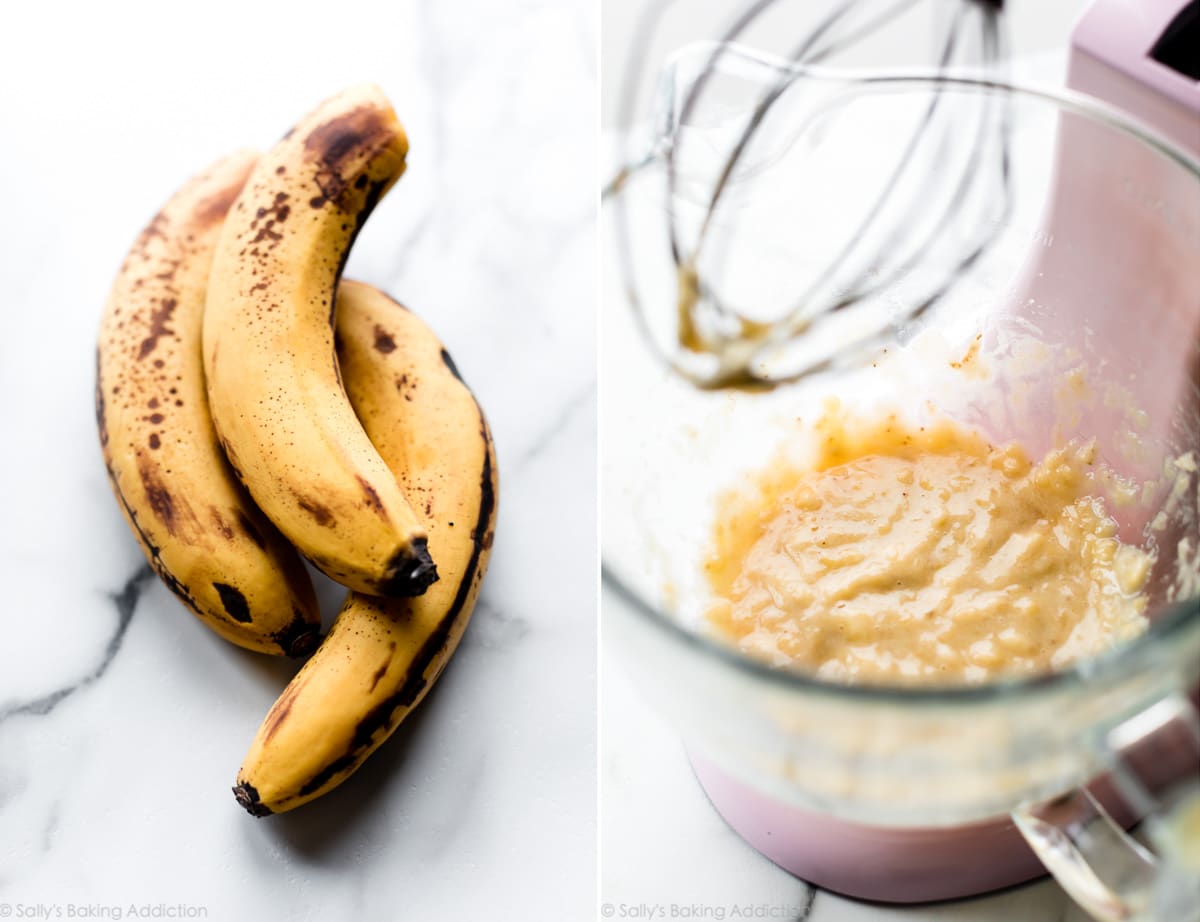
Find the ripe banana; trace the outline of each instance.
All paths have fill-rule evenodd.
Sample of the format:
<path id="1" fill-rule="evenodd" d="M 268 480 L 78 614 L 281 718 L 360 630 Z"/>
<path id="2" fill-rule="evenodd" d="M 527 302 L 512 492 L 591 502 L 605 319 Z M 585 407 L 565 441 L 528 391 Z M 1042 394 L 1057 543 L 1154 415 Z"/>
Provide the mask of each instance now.
<path id="1" fill-rule="evenodd" d="M 226 214 L 257 160 L 257 153 L 242 152 L 221 161 L 180 189 L 139 236 L 114 282 L 102 319 L 97 350 L 96 417 L 109 479 L 126 519 L 150 562 L 166 584 L 215 632 L 244 648 L 301 656 L 316 646 L 320 621 L 313 588 L 299 556 L 256 508 L 227 465 L 209 416 L 201 358 L 201 328 L 208 274 L 216 241 Z"/>
<path id="2" fill-rule="evenodd" d="M 422 321 L 380 292 L 363 284 L 344 280 L 338 293 L 338 354 L 348 396 L 371 439 L 426 520 L 430 547 L 438 559 L 442 579 L 419 599 L 385 599 L 350 593 L 326 639 L 281 695 L 264 720 L 239 773 L 234 793 L 240 804 L 256 817 L 290 810 L 334 788 L 357 769 L 420 701 L 441 673 L 465 630 L 488 562 L 496 517 L 497 476 L 493 445 L 486 420 L 441 343 Z"/>
<path id="3" fill-rule="evenodd" d="M 408 140 L 381 90 L 367 86 L 351 89 L 319 105 L 262 158 L 229 214 L 214 256 L 204 321 L 204 359 L 213 419 L 231 465 L 267 516 L 320 570 L 353 589 L 390 596 L 419 596 L 437 577 L 424 528 L 354 414 L 339 377 L 332 327 L 335 289 L 353 238 L 375 205 L 403 172 Z"/>

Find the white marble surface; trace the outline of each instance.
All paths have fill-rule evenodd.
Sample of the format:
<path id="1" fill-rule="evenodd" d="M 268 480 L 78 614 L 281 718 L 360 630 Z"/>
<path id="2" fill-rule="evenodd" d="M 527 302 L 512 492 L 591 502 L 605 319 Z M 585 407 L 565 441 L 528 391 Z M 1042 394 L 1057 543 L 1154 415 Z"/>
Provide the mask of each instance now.
<path id="1" fill-rule="evenodd" d="M 596 12 L 590 0 L 476 0 L 288 5 L 212 0 L 204 4 L 23 4 L 6 8 L 0 71 L 0 191 L 6 218 L 0 266 L 6 330 L 0 341 L 0 396 L 5 447 L 0 476 L 0 574 L 6 593 L 0 648 L 0 918 L 69 917 L 71 905 L 128 919 L 129 905 L 193 906 L 204 919 L 585 919 L 595 912 L 595 367 L 594 363 Z M 289 815 L 254 821 L 236 806 L 229 790 L 250 738 L 294 666 L 241 652 L 207 632 L 147 571 L 108 489 L 93 427 L 93 338 L 108 285 L 134 235 L 181 180 L 235 146 L 269 144 L 315 101 L 362 78 L 388 90 L 411 136 L 410 171 L 368 223 L 350 259 L 348 274 L 383 286 L 433 322 L 491 417 L 500 460 L 500 518 L 491 570 L 464 645 L 426 704 L 353 779 L 320 801 Z"/>

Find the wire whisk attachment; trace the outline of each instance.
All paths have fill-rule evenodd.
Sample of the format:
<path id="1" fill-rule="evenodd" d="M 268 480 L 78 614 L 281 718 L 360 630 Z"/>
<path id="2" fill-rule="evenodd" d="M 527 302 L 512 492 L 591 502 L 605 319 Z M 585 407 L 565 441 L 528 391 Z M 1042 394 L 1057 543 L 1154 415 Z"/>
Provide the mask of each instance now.
<path id="1" fill-rule="evenodd" d="M 746 7 L 718 41 L 687 46 L 668 61 L 658 80 L 650 142 L 627 158 L 628 165 L 606 191 L 614 203 L 619 267 L 639 325 L 657 355 L 699 387 L 768 387 L 858 360 L 906 333 L 953 289 L 957 281 L 986 251 L 1012 207 L 1008 160 L 1012 128 L 1003 69 L 1007 58 L 1001 3 L 968 0 L 842 0 L 793 43 L 786 56 L 769 55 L 740 42 L 770 10 L 787 6 L 786 0 L 757 0 Z M 920 70 L 852 70 L 828 65 L 924 4 L 934 13 L 934 61 Z M 627 119 L 631 120 L 642 57 L 636 49 L 624 93 Z M 656 20 L 671 3 L 651 7 L 641 33 L 647 48 Z"/>

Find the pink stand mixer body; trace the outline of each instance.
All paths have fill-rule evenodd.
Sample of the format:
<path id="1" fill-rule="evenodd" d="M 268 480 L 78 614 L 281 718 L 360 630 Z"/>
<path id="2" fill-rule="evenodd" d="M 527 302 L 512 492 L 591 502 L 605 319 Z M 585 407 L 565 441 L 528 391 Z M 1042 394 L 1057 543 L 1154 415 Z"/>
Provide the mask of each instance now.
<path id="1" fill-rule="evenodd" d="M 1149 149 L 1107 152 L 1092 144 L 1085 119 L 1066 116 L 1060 128 L 1056 172 L 1041 239 L 1060 242 L 1032 254 L 1009 312 L 1027 316 L 1053 343 L 1056 329 L 1087 322 L 1099 338 L 1124 345 L 1116 351 L 1144 370 L 1128 384 L 1138 401 L 1178 400 L 1178 368 L 1193 360 L 1200 331 L 1200 304 L 1187 303 L 1178 292 L 1197 290 L 1195 273 L 1200 273 L 1200 183 L 1182 189 L 1179 176 L 1159 175 Z M 715 809 L 749 844 L 783 868 L 812 883 L 854 897 L 887 902 L 918 902 L 967 897 L 1022 882 L 1047 873 L 1008 816 L 969 825 L 924 829 L 860 825 L 798 808 L 737 780 L 697 750 L 691 752 L 693 766 Z M 1185 0 L 1100 0 L 1084 15 L 1073 34 L 1068 81 L 1070 87 L 1124 110 L 1195 156 L 1200 156 L 1200 82 L 1150 56 L 1152 48 L 1188 4 Z M 1083 277 L 1111 294 L 1106 300 L 1127 310 L 1094 309 L 1091 303 L 1078 303 L 1078 312 L 1039 310 L 1029 304 L 1073 305 L 1083 299 L 1068 287 Z M 1158 364 L 1136 354 L 1152 341 L 1137 332 L 1143 324 L 1167 325 L 1176 355 L 1163 355 Z M 1175 209 L 1178 232 L 1168 239 L 1139 227 L 1138 216 L 1148 208 Z M 1115 797 L 1105 778 L 1090 787 L 1119 822 L 1127 826 L 1137 818 Z M 1117 429 L 1102 406 L 1085 425 L 1101 437 Z M 1168 755 L 1156 764 L 1164 779 L 1197 767 Z M 1033 439 L 1032 450 L 1047 448 L 1045 426 L 1039 434 L 1007 433 Z M 1140 533 L 1146 522 L 1130 512 L 1122 528 Z M 1144 469 L 1161 468 L 1161 457 L 1142 460 Z M 1145 313 L 1130 317 L 1130 305 L 1145 305 Z M 1087 242 L 1082 246 L 1060 245 L 1071 240 Z M 1163 337 L 1154 337 L 1154 348 L 1161 348 Z"/>
<path id="2" fill-rule="evenodd" d="M 790 806 L 739 781 L 693 750 L 689 755 L 695 773 L 717 812 L 749 844 L 780 867 L 813 884 L 847 896 L 881 902 L 912 903 L 954 899 L 978 895 L 1028 881 L 1047 873 L 1011 819 L 1006 817 L 965 825 L 936 828 L 890 828 L 856 824 Z M 1187 751 L 1156 750 L 1139 754 L 1151 768 L 1143 778 L 1151 787 L 1197 769 Z M 1118 823 L 1128 828 L 1139 819 L 1116 795 L 1108 778 L 1103 776 L 1088 787 Z"/>
<path id="3" fill-rule="evenodd" d="M 1161 156 L 1142 144 L 1113 144 L 1112 135 L 1086 119 L 1064 114 L 1059 130 L 1058 155 L 1043 232 L 1008 312 L 1031 322 L 1050 344 L 1071 342 L 1079 327 L 1087 327 L 1094 342 L 1103 344 L 1104 377 L 1122 384 L 1133 403 L 1164 427 L 1172 416 L 1155 408 L 1180 402 L 1178 368 L 1188 367 L 1200 336 L 1200 306 L 1188 298 L 1200 279 L 1200 186 L 1179 170 L 1164 170 Z M 1160 35 L 1187 4 L 1177 0 L 1107 0 L 1092 7 L 1074 31 L 1067 83 L 1070 87 L 1129 113 L 1193 156 L 1200 157 L 1200 84 L 1149 56 Z M 1129 427 L 1117 407 L 1097 405 L 1085 409 L 1084 431 L 1097 434 L 1102 456 L 1123 467 L 1119 473 L 1137 480 L 1153 478 L 1161 471 L 1162 453 L 1121 460 L 1121 452 L 1105 442 Z M 1034 451 L 1045 451 L 1050 425 L 997 436 L 1020 439 Z M 1146 522 L 1131 513 L 1122 522 L 1124 537 L 1138 539 Z M 1167 441 L 1168 432 L 1145 432 L 1146 444 Z M 1154 337 L 1138 334 L 1153 329 Z"/>

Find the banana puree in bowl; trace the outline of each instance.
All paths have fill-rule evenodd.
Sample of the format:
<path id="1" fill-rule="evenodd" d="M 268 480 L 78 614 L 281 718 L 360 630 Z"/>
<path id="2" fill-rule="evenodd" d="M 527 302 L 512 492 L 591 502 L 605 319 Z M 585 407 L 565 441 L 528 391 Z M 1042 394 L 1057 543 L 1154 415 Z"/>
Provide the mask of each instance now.
<path id="1" fill-rule="evenodd" d="M 979 434 L 944 419 L 926 426 L 909 425 L 896 415 L 853 423 L 838 417 L 836 407 L 815 425 L 816 456 L 807 470 L 780 460 L 719 501 L 711 556 L 704 566 L 715 599 L 707 615 L 716 635 L 772 665 L 806 668 L 822 679 L 855 682 L 979 682 L 1001 674 L 1032 673 L 1060 667 L 1140 633 L 1145 628 L 1143 588 L 1153 560 L 1148 552 L 1120 541 L 1097 474 L 1095 442 L 1073 440 L 1034 463 L 1019 445 L 992 446 Z"/>

